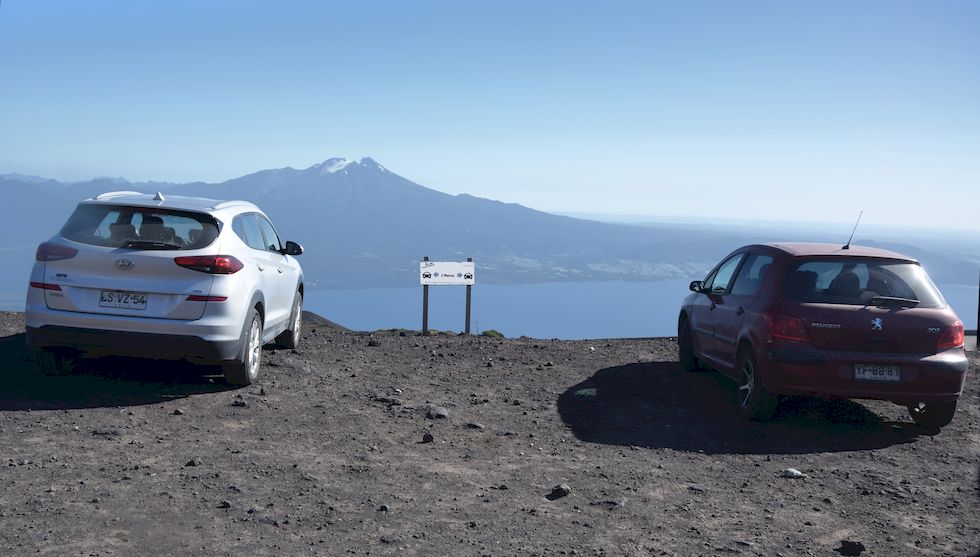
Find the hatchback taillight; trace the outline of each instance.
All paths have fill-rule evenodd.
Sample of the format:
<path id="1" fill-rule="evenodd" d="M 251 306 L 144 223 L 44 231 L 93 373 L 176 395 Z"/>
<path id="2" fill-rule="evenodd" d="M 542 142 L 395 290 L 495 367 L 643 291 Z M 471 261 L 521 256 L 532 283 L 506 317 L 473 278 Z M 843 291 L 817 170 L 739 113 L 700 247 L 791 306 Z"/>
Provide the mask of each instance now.
<path id="1" fill-rule="evenodd" d="M 243 263 L 232 255 L 217 255 L 215 256 L 184 256 L 174 258 L 175 263 L 182 267 L 201 272 L 213 274 L 233 274 L 244 268 Z"/>
<path id="2" fill-rule="evenodd" d="M 779 313 L 769 313 L 764 316 L 768 326 L 770 337 L 776 339 L 803 342 L 810 342 L 810 337 L 803 320 L 795 317 Z"/>
<path id="3" fill-rule="evenodd" d="M 965 340 L 964 324 L 958 320 L 942 331 L 937 342 L 937 352 L 952 348 L 958 348 L 964 346 Z"/>
<path id="4" fill-rule="evenodd" d="M 38 246 L 35 256 L 36 261 L 54 261 L 68 259 L 73 257 L 79 253 L 77 249 L 48 242 L 44 242 Z"/>

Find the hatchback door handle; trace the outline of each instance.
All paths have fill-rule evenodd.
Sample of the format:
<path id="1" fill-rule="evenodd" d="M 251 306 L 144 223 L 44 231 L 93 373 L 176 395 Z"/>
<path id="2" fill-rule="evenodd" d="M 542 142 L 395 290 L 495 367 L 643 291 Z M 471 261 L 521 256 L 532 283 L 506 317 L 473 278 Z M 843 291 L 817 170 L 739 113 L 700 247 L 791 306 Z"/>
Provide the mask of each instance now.
<path id="1" fill-rule="evenodd" d="M 744 312 L 744 308 L 740 306 L 739 306 L 736 311 L 736 315 L 742 315 Z"/>
<path id="2" fill-rule="evenodd" d="M 284 272 L 282 268 L 280 267 L 279 266 L 278 271 L 280 274 Z"/>
<path id="3" fill-rule="evenodd" d="M 260 272 L 263 271 L 264 271 L 264 267 L 262 265 L 258 264 L 257 265 L 257 266 Z"/>

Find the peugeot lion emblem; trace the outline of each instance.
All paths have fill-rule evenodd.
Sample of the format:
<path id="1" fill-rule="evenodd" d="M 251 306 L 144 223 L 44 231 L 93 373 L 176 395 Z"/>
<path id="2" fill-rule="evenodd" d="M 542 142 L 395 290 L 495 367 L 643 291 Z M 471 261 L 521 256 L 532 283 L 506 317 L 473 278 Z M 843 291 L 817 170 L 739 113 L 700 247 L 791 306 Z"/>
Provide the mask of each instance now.
<path id="1" fill-rule="evenodd" d="M 132 260 L 124 258 L 120 258 L 115 261 L 115 265 L 119 268 L 124 270 L 132 268 L 134 264 Z"/>
<path id="2" fill-rule="evenodd" d="M 875 318 L 871 320 L 871 324 L 872 330 L 877 331 L 879 331 L 883 329 L 883 322 L 881 318 Z"/>

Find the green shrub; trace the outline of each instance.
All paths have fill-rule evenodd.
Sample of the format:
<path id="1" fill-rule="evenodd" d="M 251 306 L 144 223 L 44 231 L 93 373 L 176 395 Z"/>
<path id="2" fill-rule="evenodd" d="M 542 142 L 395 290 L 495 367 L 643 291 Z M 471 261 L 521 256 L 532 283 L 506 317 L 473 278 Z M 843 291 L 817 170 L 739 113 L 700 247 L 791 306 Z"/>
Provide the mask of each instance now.
<path id="1" fill-rule="evenodd" d="M 481 336 L 490 337 L 492 338 L 503 339 L 507 338 L 502 333 L 496 330 L 490 329 L 492 330 L 486 330 L 481 333 Z"/>

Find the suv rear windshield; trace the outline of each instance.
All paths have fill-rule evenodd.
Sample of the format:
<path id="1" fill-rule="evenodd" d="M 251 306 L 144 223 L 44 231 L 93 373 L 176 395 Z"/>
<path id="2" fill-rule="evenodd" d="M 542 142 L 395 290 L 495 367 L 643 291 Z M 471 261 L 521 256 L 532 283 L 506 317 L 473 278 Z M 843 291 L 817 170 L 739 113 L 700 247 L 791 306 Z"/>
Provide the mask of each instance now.
<path id="1" fill-rule="evenodd" d="M 61 236 L 73 241 L 92 245 L 121 248 L 169 250 L 193 250 L 208 246 L 217 238 L 219 229 L 216 219 L 208 214 L 148 207 L 100 204 L 80 204 L 62 229 Z"/>
<path id="2" fill-rule="evenodd" d="M 891 304 L 925 308 L 940 308 L 946 305 L 942 296 L 920 265 L 914 263 L 890 260 L 876 260 L 864 258 L 836 258 L 825 260 L 808 260 L 792 266 L 786 279 L 784 288 L 786 297 L 792 300 L 803 302 L 854 305 L 884 305 Z"/>

